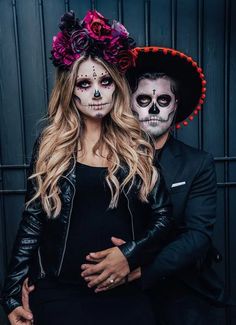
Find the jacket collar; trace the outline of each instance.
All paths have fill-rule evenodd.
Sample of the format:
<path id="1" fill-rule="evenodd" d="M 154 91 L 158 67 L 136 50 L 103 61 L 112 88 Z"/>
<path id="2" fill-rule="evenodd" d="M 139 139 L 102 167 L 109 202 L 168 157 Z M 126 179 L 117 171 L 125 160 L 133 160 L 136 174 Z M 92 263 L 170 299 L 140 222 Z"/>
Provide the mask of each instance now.
<path id="1" fill-rule="evenodd" d="M 70 181 L 74 184 L 75 184 L 76 178 L 75 168 L 76 164 L 76 156 L 77 155 L 73 154 L 70 160 L 69 166 L 65 172 L 63 173 L 62 177 L 65 178 L 69 179 L 69 181 Z"/>
<path id="2" fill-rule="evenodd" d="M 163 173 L 168 188 L 170 188 L 179 173 L 181 168 L 182 168 L 181 159 L 181 153 L 177 144 L 177 142 L 171 134 L 170 136 L 165 144 L 161 150 L 160 160 L 159 161 L 159 166 L 160 164 L 162 175 Z"/>

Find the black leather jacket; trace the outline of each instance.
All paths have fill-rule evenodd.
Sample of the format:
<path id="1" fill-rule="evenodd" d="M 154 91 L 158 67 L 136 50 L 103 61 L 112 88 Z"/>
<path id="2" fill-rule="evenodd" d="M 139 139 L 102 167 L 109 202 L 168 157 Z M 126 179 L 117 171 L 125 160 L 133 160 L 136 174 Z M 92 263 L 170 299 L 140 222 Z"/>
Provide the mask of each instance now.
<path id="1" fill-rule="evenodd" d="M 46 275 L 51 275 L 56 277 L 60 276 L 62 266 L 66 248 L 70 224 L 70 219 L 75 191 L 75 165 L 76 161 L 75 154 L 71 160 L 71 164 L 67 171 L 61 178 L 59 182 L 61 193 L 62 208 L 59 216 L 55 219 L 48 219 L 41 207 L 40 200 L 36 200 L 29 207 L 24 209 L 14 245 L 11 259 L 7 275 L 1 297 L 1 303 L 4 309 L 7 314 L 17 307 L 21 305 L 21 290 L 24 279 L 28 276 L 32 284 Z M 161 177 L 159 177 L 152 191 L 149 195 L 149 202 L 147 206 L 150 212 L 148 225 L 145 232 L 141 236 L 136 236 L 136 226 L 140 221 L 141 218 L 137 207 L 137 200 L 138 181 L 133 185 L 131 190 L 125 194 L 127 199 L 127 206 L 130 213 L 130 220 L 133 240 L 124 244 L 119 247 L 127 259 L 131 270 L 149 261 L 158 250 L 162 247 L 164 240 L 172 225 L 172 216 L 169 196 Z M 35 192 L 36 188 L 34 180 L 28 180 L 27 185 L 26 202 L 30 199 Z M 39 137 L 34 146 L 32 158 L 29 171 L 30 176 L 33 172 L 39 145 Z"/>

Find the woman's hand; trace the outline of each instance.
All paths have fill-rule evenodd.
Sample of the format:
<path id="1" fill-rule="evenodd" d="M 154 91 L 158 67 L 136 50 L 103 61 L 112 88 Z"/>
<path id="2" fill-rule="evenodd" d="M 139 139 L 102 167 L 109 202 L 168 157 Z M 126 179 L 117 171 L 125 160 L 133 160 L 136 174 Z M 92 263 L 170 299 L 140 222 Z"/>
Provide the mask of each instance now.
<path id="1" fill-rule="evenodd" d="M 141 276 L 141 268 L 139 267 L 127 275 L 125 279 L 123 279 L 119 282 L 114 283 L 116 284 L 105 286 L 102 285 L 104 284 L 99 285 L 96 289 L 96 293 L 104 291 L 110 290 L 118 286 L 126 284 L 139 279 Z M 96 278 L 98 276 L 94 275 L 91 275 L 93 276 L 86 277 L 86 281 L 88 282 Z"/>
<path id="2" fill-rule="evenodd" d="M 23 283 L 22 290 L 22 300 L 23 308 L 27 311 L 31 312 L 29 304 L 29 296 L 30 292 L 34 290 L 35 289 L 34 285 L 29 286 L 28 283 L 28 278 L 26 278 Z"/>
<path id="3" fill-rule="evenodd" d="M 8 315 L 8 318 L 10 322 L 11 325 L 31 325 L 33 320 L 33 316 L 32 313 L 26 310 L 21 306 L 20 306 L 16 308 Z"/>
<path id="4" fill-rule="evenodd" d="M 99 260 L 100 262 L 95 265 L 93 264 L 84 264 L 80 267 L 83 271 L 81 274 L 84 279 L 88 281 L 88 287 L 93 288 L 91 287 L 97 286 L 95 293 L 99 289 L 113 285 L 119 282 L 127 276 L 130 272 L 129 266 L 127 260 L 118 247 L 113 247 L 108 249 L 101 252 L 91 253 L 87 256 L 87 260 Z M 96 278 L 92 277 L 90 282 L 88 280 L 89 276 L 96 275 L 94 274 L 99 274 Z"/>

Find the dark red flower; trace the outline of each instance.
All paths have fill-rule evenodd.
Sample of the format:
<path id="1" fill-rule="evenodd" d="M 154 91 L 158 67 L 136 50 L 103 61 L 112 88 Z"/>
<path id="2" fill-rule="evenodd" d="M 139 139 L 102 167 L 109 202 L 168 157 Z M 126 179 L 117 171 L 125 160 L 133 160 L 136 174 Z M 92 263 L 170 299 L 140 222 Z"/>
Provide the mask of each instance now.
<path id="1" fill-rule="evenodd" d="M 134 66 L 135 62 L 135 57 L 131 50 L 121 50 L 119 54 L 117 60 L 118 64 L 118 68 L 120 72 L 125 73 L 129 67 Z"/>
<path id="2" fill-rule="evenodd" d="M 90 37 L 95 39 L 96 40 L 103 41 L 106 39 L 112 39 L 112 36 L 111 31 L 112 31 L 111 27 L 108 23 L 108 20 L 95 10 L 93 11 L 88 11 L 84 19 L 82 25 L 83 23 L 84 28 L 86 28 Z"/>

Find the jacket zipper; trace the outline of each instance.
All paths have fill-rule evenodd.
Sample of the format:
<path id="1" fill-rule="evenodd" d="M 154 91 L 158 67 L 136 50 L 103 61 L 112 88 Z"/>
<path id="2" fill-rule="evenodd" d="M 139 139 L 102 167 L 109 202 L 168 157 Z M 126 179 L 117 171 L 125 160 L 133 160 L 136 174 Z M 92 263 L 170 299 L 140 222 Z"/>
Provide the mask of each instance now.
<path id="1" fill-rule="evenodd" d="M 60 265 L 58 271 L 58 277 L 60 274 L 64 258 L 67 242 L 69 230 L 70 226 L 71 216 L 73 205 L 74 198 L 75 194 L 75 187 L 73 183 L 66 177 L 65 177 L 71 184 L 73 187 L 74 191 L 71 203 L 70 211 L 69 215 L 69 219 L 67 229 L 66 235 L 65 242 L 62 255 Z"/>
<path id="2" fill-rule="evenodd" d="M 124 190 L 124 194 L 127 200 L 128 210 L 130 214 L 131 223 L 132 235 L 132 240 L 135 241 L 135 237 L 134 224 L 133 216 L 132 212 L 130 208 L 129 199 L 126 193 L 125 192 Z"/>
<path id="3" fill-rule="evenodd" d="M 40 246 L 38 249 L 38 255 L 40 268 L 40 272 L 41 278 L 44 278 L 45 276 L 45 272 L 42 265 L 42 261 L 40 251 Z"/>

